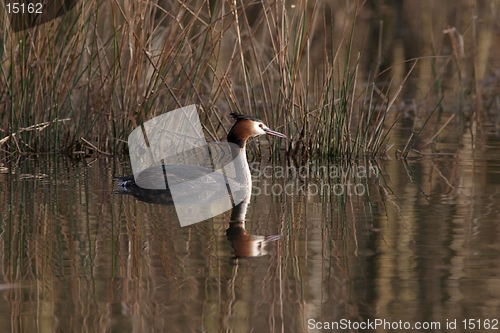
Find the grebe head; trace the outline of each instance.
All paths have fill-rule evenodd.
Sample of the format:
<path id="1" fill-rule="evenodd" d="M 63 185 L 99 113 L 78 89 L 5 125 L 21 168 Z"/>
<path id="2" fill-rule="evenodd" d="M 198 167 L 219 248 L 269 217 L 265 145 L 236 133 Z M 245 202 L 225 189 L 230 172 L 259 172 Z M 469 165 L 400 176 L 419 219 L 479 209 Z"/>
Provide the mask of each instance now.
<path id="1" fill-rule="evenodd" d="M 267 126 L 259 119 L 254 117 L 240 114 L 236 113 L 229 114 L 236 120 L 236 122 L 228 133 L 227 140 L 229 142 L 237 144 L 240 148 L 244 148 L 248 139 L 254 137 L 266 134 L 282 138 L 287 138 L 284 134 L 272 130 Z"/>

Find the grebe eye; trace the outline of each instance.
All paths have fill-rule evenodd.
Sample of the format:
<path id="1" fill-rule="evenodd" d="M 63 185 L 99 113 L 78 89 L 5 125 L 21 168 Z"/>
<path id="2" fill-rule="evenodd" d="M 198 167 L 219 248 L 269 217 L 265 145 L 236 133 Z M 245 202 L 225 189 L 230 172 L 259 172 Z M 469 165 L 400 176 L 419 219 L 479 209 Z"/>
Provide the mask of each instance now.
<path id="1" fill-rule="evenodd" d="M 263 124 L 261 122 L 259 125 L 260 128 L 263 128 Z"/>

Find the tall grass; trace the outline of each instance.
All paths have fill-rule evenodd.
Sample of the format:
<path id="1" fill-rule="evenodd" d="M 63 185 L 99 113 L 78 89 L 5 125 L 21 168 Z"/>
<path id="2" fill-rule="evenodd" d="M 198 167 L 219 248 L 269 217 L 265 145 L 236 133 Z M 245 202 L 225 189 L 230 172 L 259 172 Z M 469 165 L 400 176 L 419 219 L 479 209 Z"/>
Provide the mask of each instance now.
<path id="1" fill-rule="evenodd" d="M 64 16 L 41 26 L 17 33 L 12 33 L 4 17 L 2 23 L 0 79 L 0 148 L 5 154 L 61 151 L 77 156 L 98 152 L 116 154 L 126 151 L 126 139 L 132 129 L 150 118 L 176 108 L 194 103 L 199 104 L 207 136 L 217 140 L 223 138 L 231 121 L 228 116 L 231 111 L 259 116 L 272 127 L 286 133 L 291 139 L 285 143 L 287 154 L 307 158 L 313 156 L 334 156 L 345 159 L 384 154 L 389 131 L 395 118 L 387 116 L 394 99 L 381 92 L 372 84 L 358 83 L 358 54 L 353 47 L 357 19 L 362 3 L 347 4 L 343 17 L 334 19 L 333 7 L 324 3 L 303 1 L 293 5 L 281 0 L 274 2 L 216 1 L 195 0 L 178 2 L 154 1 L 86 1 Z"/>

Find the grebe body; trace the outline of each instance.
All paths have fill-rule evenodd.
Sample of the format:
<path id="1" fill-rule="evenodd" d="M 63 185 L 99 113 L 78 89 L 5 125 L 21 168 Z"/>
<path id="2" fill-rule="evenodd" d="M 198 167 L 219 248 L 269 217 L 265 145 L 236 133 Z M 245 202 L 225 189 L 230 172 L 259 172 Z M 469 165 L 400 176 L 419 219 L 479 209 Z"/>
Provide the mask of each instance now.
<path id="1" fill-rule="evenodd" d="M 135 176 L 131 175 L 114 178 L 120 182 L 118 184 L 121 189 L 120 193 L 128 193 L 134 195 L 134 191 L 140 192 L 147 191 L 154 191 L 154 193 L 161 193 L 160 190 L 151 190 L 148 188 L 143 188 L 140 184 L 152 184 L 164 182 L 165 186 L 162 185 L 166 191 L 170 191 L 169 184 L 175 184 L 188 183 L 193 180 L 200 179 L 207 184 L 214 183 L 220 183 L 219 175 L 213 174 L 212 166 L 175 164 L 176 165 L 158 165 L 145 169 Z M 227 137 L 227 141 L 231 150 L 230 155 L 234 162 L 235 172 L 240 174 L 238 179 L 244 179 L 236 184 L 230 179 L 225 178 L 225 183 L 229 186 L 233 187 L 235 186 L 251 188 L 251 174 L 246 155 L 246 143 L 251 138 L 266 134 L 274 137 L 287 138 L 284 134 L 272 130 L 259 119 L 254 117 L 231 112 L 231 115 L 236 121 L 228 133 Z"/>

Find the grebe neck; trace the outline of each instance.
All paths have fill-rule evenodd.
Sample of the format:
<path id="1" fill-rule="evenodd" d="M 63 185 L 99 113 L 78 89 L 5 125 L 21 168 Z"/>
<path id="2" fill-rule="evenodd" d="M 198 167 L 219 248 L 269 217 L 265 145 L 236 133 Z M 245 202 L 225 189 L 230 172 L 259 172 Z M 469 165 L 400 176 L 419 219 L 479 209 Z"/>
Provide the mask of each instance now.
<path id="1" fill-rule="evenodd" d="M 237 175 L 238 182 L 245 194 L 244 199 L 249 201 L 252 189 L 252 182 L 251 173 L 247 159 L 246 152 L 246 147 L 240 148 L 233 144 L 231 147 L 233 159 L 233 164 Z M 241 195 L 240 198 L 244 198 Z"/>

